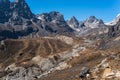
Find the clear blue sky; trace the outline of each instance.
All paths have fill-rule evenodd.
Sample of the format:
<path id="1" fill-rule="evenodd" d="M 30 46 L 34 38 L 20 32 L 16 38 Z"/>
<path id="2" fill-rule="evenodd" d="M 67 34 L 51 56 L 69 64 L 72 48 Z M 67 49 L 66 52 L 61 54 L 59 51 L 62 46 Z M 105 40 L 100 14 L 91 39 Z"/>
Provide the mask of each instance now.
<path id="1" fill-rule="evenodd" d="M 56 11 L 60 12 L 60 13 L 64 14 L 65 19 L 69 19 L 70 17 L 74 16 L 79 20 L 83 20 L 87 18 L 92 15 L 97 16 L 95 17 L 100 18 L 104 20 L 105 22 L 110 21 L 115 18 L 118 13 L 120 13 L 120 0 L 26 0 L 31 9 L 33 13 L 38 14 L 45 12 Z"/>

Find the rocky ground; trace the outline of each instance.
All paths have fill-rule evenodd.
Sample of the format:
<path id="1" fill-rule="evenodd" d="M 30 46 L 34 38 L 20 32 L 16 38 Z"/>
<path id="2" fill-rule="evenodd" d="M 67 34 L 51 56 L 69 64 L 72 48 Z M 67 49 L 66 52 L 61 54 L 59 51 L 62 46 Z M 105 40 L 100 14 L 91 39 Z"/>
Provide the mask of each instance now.
<path id="1" fill-rule="evenodd" d="M 97 43 L 95 42 L 90 42 L 90 41 L 86 43 L 83 43 L 82 47 L 85 48 L 82 51 L 78 52 L 78 54 L 70 59 L 70 60 L 67 61 L 67 63 L 70 67 L 66 69 L 60 70 L 58 70 L 47 75 L 40 78 L 39 80 L 50 80 L 48 79 L 52 80 L 120 80 L 120 56 L 118 47 L 118 45 L 116 49 L 115 46 L 116 45 L 111 44 L 114 46 L 108 47 L 110 48 L 104 50 L 102 49 L 97 49 L 99 45 L 94 43 Z M 81 69 L 83 68 L 86 67 L 90 70 L 88 74 L 87 72 L 86 75 L 84 78 L 85 79 L 80 78 L 80 74 L 82 71 Z M 96 42 L 100 44 L 102 42 Z M 92 46 L 90 45 L 91 43 L 92 45 Z M 79 47 L 81 47 L 80 45 Z"/>
<path id="2" fill-rule="evenodd" d="M 0 74 L 1 80 L 81 80 L 80 75 L 81 71 L 82 73 L 82 68 L 86 67 L 89 71 L 89 73 L 84 73 L 86 79 L 89 80 L 119 80 L 120 78 L 120 62 L 119 45 L 114 44 L 117 42 L 118 43 L 119 42 L 118 37 L 110 40 L 105 43 L 104 42 L 103 40 L 93 40 L 78 38 L 73 38 L 65 36 L 57 36 L 55 37 L 48 37 L 33 39 L 9 40 L 1 41 L 1 45 L 4 45 L 3 48 L 1 46 L 0 67 Z M 13 44 L 13 46 L 9 45 Z M 105 48 L 103 48 L 103 44 Z"/>

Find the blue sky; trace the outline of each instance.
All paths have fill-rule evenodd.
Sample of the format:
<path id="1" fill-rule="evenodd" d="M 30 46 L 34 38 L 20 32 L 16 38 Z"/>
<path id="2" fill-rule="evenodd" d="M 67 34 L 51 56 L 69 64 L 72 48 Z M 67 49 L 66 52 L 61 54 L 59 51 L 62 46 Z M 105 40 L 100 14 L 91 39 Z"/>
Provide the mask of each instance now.
<path id="1" fill-rule="evenodd" d="M 70 17 L 74 16 L 79 20 L 84 20 L 90 16 L 94 15 L 95 16 L 98 18 L 103 19 L 105 22 L 110 21 L 115 18 L 118 13 L 120 13 L 120 0 L 26 0 L 31 9 L 33 13 L 38 14 L 45 12 L 56 11 L 57 11 L 63 14 L 65 18 L 65 19 L 69 19 Z"/>

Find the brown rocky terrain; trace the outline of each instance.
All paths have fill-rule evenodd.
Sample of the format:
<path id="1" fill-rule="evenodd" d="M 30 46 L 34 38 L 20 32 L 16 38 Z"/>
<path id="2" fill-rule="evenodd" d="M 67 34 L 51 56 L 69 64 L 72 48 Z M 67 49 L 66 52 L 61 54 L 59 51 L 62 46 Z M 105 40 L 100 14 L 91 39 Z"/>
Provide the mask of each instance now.
<path id="1" fill-rule="evenodd" d="M 67 59 L 67 58 L 72 55 L 65 56 L 68 52 L 65 51 L 69 51 L 69 53 L 72 49 L 73 45 L 77 44 L 80 40 L 76 38 L 74 39 L 69 37 L 63 36 L 58 36 L 54 37 L 49 37 L 29 39 L 20 39 L 16 40 L 12 39 L 1 41 L 0 50 L 0 77 L 6 76 L 11 74 L 15 76 L 17 70 L 22 70 L 22 68 L 28 70 L 29 70 L 30 66 L 32 68 L 36 67 L 35 68 L 39 69 L 39 72 L 36 74 L 40 76 L 41 75 L 46 71 L 50 70 L 51 68 L 56 66 L 61 62 Z M 23 74 L 26 76 L 27 76 L 28 73 Z M 9 76 L 9 78 L 10 80 L 13 78 Z M 33 75 L 34 75 L 34 73 L 30 74 Z M 20 78 L 20 79 L 22 79 L 21 75 Z M 33 80 L 33 77 L 30 79 Z M 16 80 L 19 79 L 19 78 L 16 78 Z M 66 40 L 67 42 L 63 41 Z M 35 70 L 34 70 L 35 72 L 37 71 Z M 21 74 L 21 72 L 18 73 Z M 2 79 L 4 79 L 3 77 Z M 26 79 L 28 80 L 28 78 Z"/>
<path id="2" fill-rule="evenodd" d="M 79 38 L 73 37 L 75 38 L 64 36 L 59 35 L 55 37 L 32 38 L 13 40 L 15 39 L 10 39 L 3 41 L 1 41 L 0 52 L 0 74 L 1 80 L 7 79 L 10 80 L 82 80 L 80 76 L 80 72 L 81 74 L 83 68 L 86 67 L 89 69 L 89 73 L 86 73 L 84 78 L 83 80 L 118 80 L 120 79 L 120 52 L 120 44 L 118 44 L 120 41 L 119 35 L 115 37 L 111 38 L 107 38 L 106 40 L 106 37 L 102 39 L 100 38 L 95 38 L 95 35 L 88 36 L 85 38 Z"/>
<path id="3" fill-rule="evenodd" d="M 3 51 L 1 48 L 0 53 L 1 53 L 0 56 L 0 63 L 2 63 L 1 66 L 2 64 L 7 66 L 12 63 L 15 62 L 17 64 L 21 63 L 25 61 L 27 61 L 38 55 L 40 55 L 42 57 L 47 57 L 51 55 L 57 54 L 58 53 L 63 52 L 70 49 L 71 47 L 71 45 L 69 45 L 57 39 L 53 39 L 41 38 L 38 38 L 34 39 L 27 39 L 11 40 L 13 39 L 9 40 L 5 40 L 4 42 L 4 46 L 5 44 Z M 1 62 L 5 61 L 4 62 L 4 63 Z"/>
<path id="4" fill-rule="evenodd" d="M 104 43 L 100 41 L 95 41 L 92 45 L 92 46 L 90 45 L 85 47 L 85 49 L 81 52 L 80 52 L 78 56 L 74 57 L 72 57 L 72 59 L 67 61 L 68 65 L 72 66 L 71 67 L 63 70 L 58 70 L 52 73 L 47 75 L 48 76 L 44 76 L 38 80 L 120 80 L 120 56 L 119 52 L 120 54 L 120 48 L 119 50 L 120 45 L 110 44 L 108 49 L 103 50 L 105 49 L 100 49 L 99 46 Z M 88 76 L 83 79 L 82 79 L 78 76 L 80 76 L 81 69 L 84 67 L 86 67 L 90 69 L 90 71 L 89 76 Z M 112 43 L 114 41 L 112 40 L 111 40 L 106 43 L 107 44 Z M 98 45 L 98 42 L 100 44 Z M 97 43 L 97 46 L 96 44 Z"/>

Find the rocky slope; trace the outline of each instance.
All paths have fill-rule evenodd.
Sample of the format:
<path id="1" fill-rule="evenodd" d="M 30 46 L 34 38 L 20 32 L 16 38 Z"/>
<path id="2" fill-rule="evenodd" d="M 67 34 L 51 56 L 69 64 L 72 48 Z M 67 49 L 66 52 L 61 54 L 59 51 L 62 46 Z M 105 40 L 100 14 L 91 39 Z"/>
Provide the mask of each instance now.
<path id="1" fill-rule="evenodd" d="M 69 37 L 61 36 L 57 36 L 55 37 L 51 37 L 28 39 L 10 40 L 1 41 L 0 48 L 0 79 L 5 80 L 3 79 L 14 80 L 32 80 L 40 78 L 41 76 L 46 74 L 46 72 L 53 68 L 58 66 L 57 70 L 58 69 L 60 69 L 59 66 L 61 63 L 62 62 L 68 58 L 72 55 L 74 54 L 70 53 L 72 54 L 67 54 L 72 50 L 72 46 L 79 42 Z M 62 41 L 65 39 L 65 40 L 69 40 L 66 42 Z M 62 37 L 64 37 L 65 38 L 61 40 Z M 13 44 L 14 42 L 14 45 L 10 45 Z M 69 43 L 67 42 L 69 41 Z"/>
<path id="2" fill-rule="evenodd" d="M 118 44 L 120 40 L 118 36 L 108 39 L 110 38 L 96 38 L 98 39 L 89 36 L 86 38 L 75 38 L 64 36 L 57 36 L 55 37 L 49 37 L 39 38 L 29 39 L 9 40 L 1 41 L 0 50 L 0 57 L 1 55 L 0 62 L 0 77 L 2 80 L 6 79 L 11 80 L 49 80 L 76 80 L 81 80 L 83 79 L 79 76 L 83 73 L 84 69 L 86 69 L 90 72 L 83 74 L 86 76 L 82 78 L 87 78 L 87 80 L 101 80 L 99 79 L 108 80 L 119 80 L 120 78 L 120 74 L 119 76 L 120 71 L 119 69 L 120 65 L 119 60 L 120 56 L 119 55 L 119 50 L 120 45 Z M 15 43 L 14 44 L 14 45 L 11 44 Z M 86 68 L 83 67 L 88 67 Z"/>
<path id="3" fill-rule="evenodd" d="M 120 42 L 120 38 L 119 40 L 114 39 L 104 40 L 101 39 L 97 40 L 89 40 L 87 36 L 87 39 L 84 40 L 79 47 L 84 47 L 84 49 L 79 52 L 76 53 L 77 55 L 66 61 L 65 61 L 68 65 L 63 65 L 67 67 L 69 65 L 71 67 L 66 68 L 62 70 L 57 70 L 47 75 L 40 78 L 39 80 L 49 80 L 47 79 L 54 80 L 84 80 L 84 79 L 87 80 L 118 80 L 120 79 L 120 62 L 119 63 L 120 58 L 119 47 L 120 45 L 118 44 L 116 44 Z M 85 71 L 87 70 L 88 72 Z M 79 77 L 82 76 L 84 77 Z"/>

